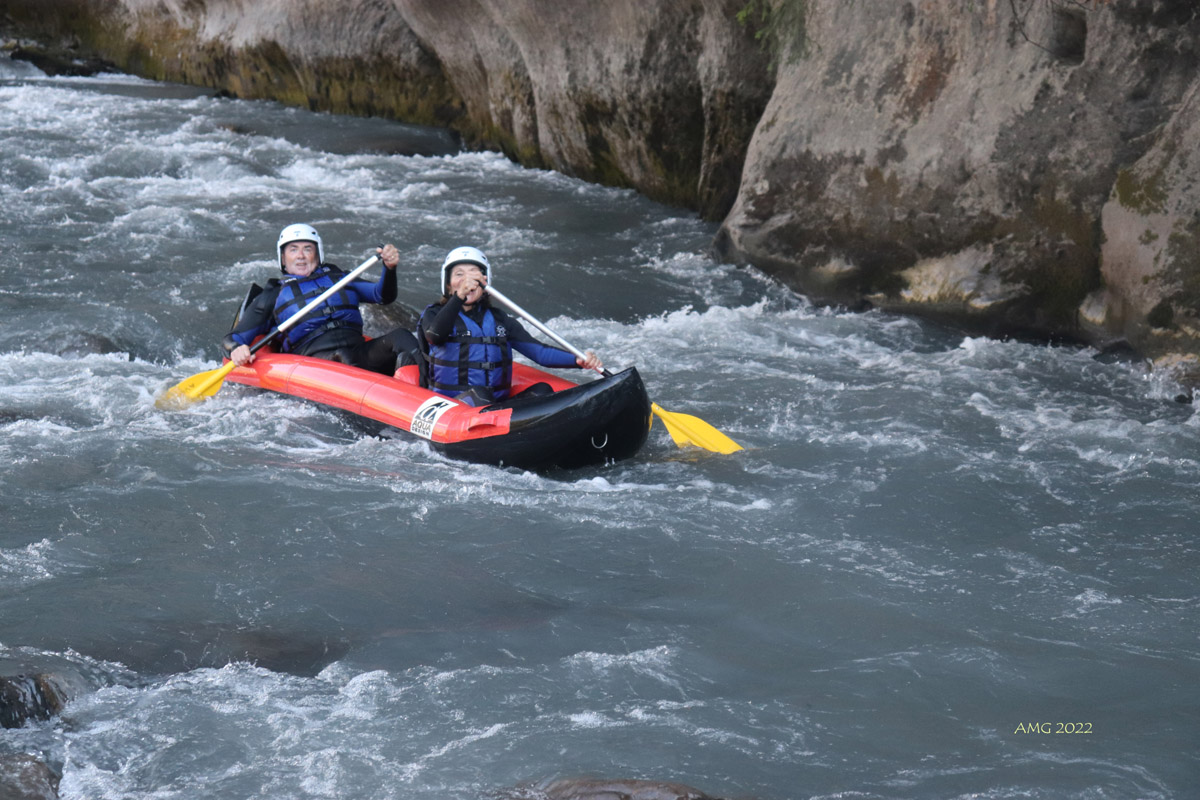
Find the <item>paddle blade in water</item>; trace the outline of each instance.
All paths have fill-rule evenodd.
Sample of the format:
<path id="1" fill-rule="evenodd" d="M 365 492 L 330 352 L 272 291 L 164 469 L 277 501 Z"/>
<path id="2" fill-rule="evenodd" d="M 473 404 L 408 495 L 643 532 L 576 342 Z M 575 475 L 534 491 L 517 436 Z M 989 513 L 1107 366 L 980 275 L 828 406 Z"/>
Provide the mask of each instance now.
<path id="1" fill-rule="evenodd" d="M 180 410 L 201 399 L 215 395 L 220 389 L 225 378 L 236 365 L 231 361 L 219 369 L 208 371 L 194 375 L 174 386 L 156 400 L 156 407 L 163 410 Z"/>
<path id="2" fill-rule="evenodd" d="M 674 442 L 680 446 L 692 445 L 714 452 L 729 454 L 743 449 L 740 445 L 708 423 L 694 416 L 673 412 L 668 412 L 652 402 L 651 409 L 662 421 Z"/>

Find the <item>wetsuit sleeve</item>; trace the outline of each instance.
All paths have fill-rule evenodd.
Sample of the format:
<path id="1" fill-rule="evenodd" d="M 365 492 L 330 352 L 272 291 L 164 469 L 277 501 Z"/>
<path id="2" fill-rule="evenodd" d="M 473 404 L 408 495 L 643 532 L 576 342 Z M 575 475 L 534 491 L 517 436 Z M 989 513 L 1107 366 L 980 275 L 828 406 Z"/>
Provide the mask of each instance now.
<path id="1" fill-rule="evenodd" d="M 579 368 L 576 356 L 568 351 L 541 343 L 532 337 L 519 322 L 508 315 L 503 313 L 502 321 L 506 329 L 509 341 L 514 349 L 541 366 L 556 368 Z"/>
<path id="2" fill-rule="evenodd" d="M 574 355 L 570 352 L 535 341 L 514 341 L 510 339 L 513 348 L 522 354 L 541 366 L 559 368 L 578 368 L 579 366 Z"/>
<path id="3" fill-rule="evenodd" d="M 383 304 L 389 304 L 397 298 L 398 292 L 396 270 L 384 268 L 380 279 L 375 283 L 358 280 L 353 281 L 350 286 L 360 302 Z"/>
<path id="4" fill-rule="evenodd" d="M 421 324 L 426 340 L 431 344 L 443 344 L 453 333 L 455 323 L 462 308 L 463 301 L 454 294 L 444 305 L 428 309 L 423 316 Z"/>
<path id="5" fill-rule="evenodd" d="M 274 308 L 279 292 L 278 285 L 266 289 L 257 295 L 242 315 L 233 329 L 222 339 L 222 345 L 227 355 L 238 345 L 251 345 L 256 338 L 269 332 L 274 324 Z"/>

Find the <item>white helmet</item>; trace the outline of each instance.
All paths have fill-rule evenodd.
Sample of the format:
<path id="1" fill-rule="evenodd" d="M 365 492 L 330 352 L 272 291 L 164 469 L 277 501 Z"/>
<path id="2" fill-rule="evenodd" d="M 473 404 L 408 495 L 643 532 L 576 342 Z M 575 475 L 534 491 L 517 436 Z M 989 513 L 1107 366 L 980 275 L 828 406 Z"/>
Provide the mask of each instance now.
<path id="1" fill-rule="evenodd" d="M 490 270 L 490 265 L 486 256 L 481 250 L 470 246 L 462 246 L 451 250 L 445 258 L 441 268 L 441 290 L 444 295 L 448 294 L 448 286 L 449 274 L 452 267 L 460 263 L 471 263 L 480 267 L 487 278 L 490 285 L 492 278 Z"/>
<path id="2" fill-rule="evenodd" d="M 280 233 L 277 245 L 277 250 L 281 271 L 284 267 L 283 260 L 283 249 L 289 243 L 297 241 L 306 241 L 313 242 L 317 248 L 319 263 L 324 263 L 323 244 L 320 236 L 313 226 L 299 223 L 286 226 Z"/>

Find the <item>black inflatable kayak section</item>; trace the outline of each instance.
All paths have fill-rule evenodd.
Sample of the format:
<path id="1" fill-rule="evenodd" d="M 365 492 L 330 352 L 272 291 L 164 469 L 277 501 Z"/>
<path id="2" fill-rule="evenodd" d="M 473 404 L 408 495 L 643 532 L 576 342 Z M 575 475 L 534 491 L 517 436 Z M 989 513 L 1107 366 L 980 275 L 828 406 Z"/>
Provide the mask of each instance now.
<path id="1" fill-rule="evenodd" d="M 530 470 L 570 469 L 612 462 L 633 457 L 645 443 L 650 426 L 650 401 L 636 367 L 578 385 L 524 364 L 513 364 L 513 397 L 497 404 L 476 407 L 441 396 L 417 385 L 417 366 L 401 368 L 393 378 L 335 362 L 290 354 L 260 353 L 252 365 L 236 368 L 227 376 L 230 381 L 286 394 L 341 409 L 374 424 L 366 426 L 383 435 L 404 435 L 427 440 L 434 448 L 451 458 Z M 520 395 L 522 391 L 540 382 L 544 393 Z"/>

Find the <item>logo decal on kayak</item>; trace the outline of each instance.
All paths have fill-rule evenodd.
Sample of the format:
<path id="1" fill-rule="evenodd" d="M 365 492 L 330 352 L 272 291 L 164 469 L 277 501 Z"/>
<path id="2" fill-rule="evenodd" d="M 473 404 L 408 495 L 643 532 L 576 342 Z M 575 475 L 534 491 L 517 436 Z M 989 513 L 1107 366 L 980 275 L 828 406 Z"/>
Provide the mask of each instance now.
<path id="1" fill-rule="evenodd" d="M 456 406 L 456 403 L 446 398 L 434 397 L 423 402 L 414 415 L 410 429 L 411 433 L 431 440 L 433 430 L 439 418 L 448 410 Z"/>

